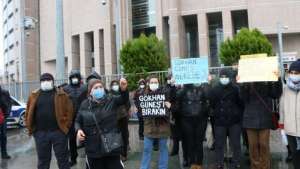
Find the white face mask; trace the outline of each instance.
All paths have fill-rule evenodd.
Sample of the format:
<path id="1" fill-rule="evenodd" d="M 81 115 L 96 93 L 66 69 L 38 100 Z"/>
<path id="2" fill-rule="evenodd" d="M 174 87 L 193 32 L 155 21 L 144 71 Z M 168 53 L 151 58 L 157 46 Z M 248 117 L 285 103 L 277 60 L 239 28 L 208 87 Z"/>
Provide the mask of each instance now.
<path id="1" fill-rule="evenodd" d="M 228 78 L 220 78 L 220 83 L 223 85 L 228 85 L 230 83 L 230 79 Z"/>
<path id="2" fill-rule="evenodd" d="M 112 88 L 113 91 L 118 92 L 119 90 L 119 86 L 117 85 L 113 85 Z"/>
<path id="3" fill-rule="evenodd" d="M 150 90 L 155 91 L 159 88 L 159 84 L 158 83 L 154 83 L 149 85 Z"/>
<path id="4" fill-rule="evenodd" d="M 292 81 L 297 83 L 300 82 L 300 75 L 290 74 L 289 76 Z"/>
<path id="5" fill-rule="evenodd" d="M 53 81 L 42 81 L 41 84 L 41 90 L 45 91 L 49 91 L 53 89 Z"/>
<path id="6" fill-rule="evenodd" d="M 145 88 L 145 85 L 140 85 L 140 88 L 143 89 Z"/>
<path id="7" fill-rule="evenodd" d="M 71 80 L 72 84 L 76 84 L 75 85 L 79 83 L 79 79 L 77 78 L 72 78 Z"/>

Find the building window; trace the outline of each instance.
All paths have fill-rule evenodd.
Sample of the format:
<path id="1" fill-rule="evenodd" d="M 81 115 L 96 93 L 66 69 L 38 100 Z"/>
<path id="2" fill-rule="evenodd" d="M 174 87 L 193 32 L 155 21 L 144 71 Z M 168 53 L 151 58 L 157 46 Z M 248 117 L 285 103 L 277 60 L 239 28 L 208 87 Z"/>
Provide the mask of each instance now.
<path id="1" fill-rule="evenodd" d="M 186 43 L 185 50 L 186 48 L 185 57 L 190 58 L 199 57 L 199 47 L 198 30 L 197 15 L 191 15 L 189 16 L 184 16 L 183 18 L 185 30 L 185 45 Z"/>
<path id="2" fill-rule="evenodd" d="M 234 34 L 236 34 L 240 29 L 244 28 L 248 28 L 248 14 L 247 10 L 239 10 L 237 11 L 231 11 L 232 22 L 233 24 Z"/>
<path id="3" fill-rule="evenodd" d="M 10 51 L 14 46 L 14 44 L 13 44 L 9 46 Z"/>
<path id="4" fill-rule="evenodd" d="M 9 31 L 9 34 L 11 34 L 14 30 L 12 27 Z"/>
<path id="5" fill-rule="evenodd" d="M 222 13 L 220 12 L 216 12 L 218 13 L 211 13 L 207 14 L 209 34 L 209 40 L 210 58 L 210 66 L 216 67 L 214 66 L 220 66 L 219 54 L 219 50 L 222 42 L 223 42 L 223 28 L 222 17 Z"/>
<path id="6" fill-rule="evenodd" d="M 15 10 L 16 14 L 18 12 L 18 8 L 16 8 Z"/>
<path id="7" fill-rule="evenodd" d="M 8 0 L 8 4 L 12 2 L 12 0 Z"/>
<path id="8" fill-rule="evenodd" d="M 13 14 L 13 13 L 14 12 L 10 13 L 8 17 L 9 19 L 12 18 Z"/>
<path id="9" fill-rule="evenodd" d="M 155 28 L 156 22 L 156 21 L 155 0 L 132 0 L 132 15 L 133 37 L 139 37 L 143 32 L 145 35 L 149 35 L 152 34 L 156 32 Z"/>

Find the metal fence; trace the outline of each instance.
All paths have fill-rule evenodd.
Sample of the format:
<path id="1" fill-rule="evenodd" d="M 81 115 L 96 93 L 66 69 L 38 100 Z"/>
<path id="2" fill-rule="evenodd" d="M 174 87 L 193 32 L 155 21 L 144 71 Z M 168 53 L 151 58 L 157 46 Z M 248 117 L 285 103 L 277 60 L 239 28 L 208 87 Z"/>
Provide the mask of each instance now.
<path id="1" fill-rule="evenodd" d="M 38 81 L 31 81 L 29 82 L 23 82 L 21 83 L 17 82 L 6 84 L 2 84 L 1 86 L 5 89 L 9 91 L 11 95 L 21 101 L 26 102 L 31 92 L 39 88 L 40 86 L 40 82 Z M 106 86 L 107 87 L 109 87 L 111 81 L 120 79 L 122 77 L 137 77 L 134 79 L 145 78 L 150 75 L 155 75 L 163 85 L 165 83 L 165 79 L 168 75 L 170 71 L 157 71 L 155 72 L 140 73 L 132 74 L 121 74 L 105 75 L 101 75 L 102 80 Z M 233 69 L 233 67 L 210 67 L 209 70 L 211 76 L 213 80 L 217 78 L 220 71 L 220 70 L 225 69 Z M 56 80 L 55 83 L 56 86 L 66 83 L 68 83 L 68 79 L 63 79 L 65 80 Z M 137 81 L 133 82 L 137 84 Z M 82 80 L 85 82 L 85 79 Z"/>

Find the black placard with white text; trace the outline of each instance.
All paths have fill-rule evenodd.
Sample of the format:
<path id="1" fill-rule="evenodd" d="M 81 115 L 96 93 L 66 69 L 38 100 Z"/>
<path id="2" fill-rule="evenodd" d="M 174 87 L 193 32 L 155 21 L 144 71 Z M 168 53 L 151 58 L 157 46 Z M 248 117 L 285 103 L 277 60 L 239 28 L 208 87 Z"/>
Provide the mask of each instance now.
<path id="1" fill-rule="evenodd" d="M 166 97 L 165 94 L 159 93 L 155 93 L 157 94 L 149 94 L 141 95 L 138 97 L 140 105 L 139 103 L 139 105 L 141 109 L 141 113 L 143 117 L 162 117 L 167 116 L 167 110 L 165 106 Z"/>

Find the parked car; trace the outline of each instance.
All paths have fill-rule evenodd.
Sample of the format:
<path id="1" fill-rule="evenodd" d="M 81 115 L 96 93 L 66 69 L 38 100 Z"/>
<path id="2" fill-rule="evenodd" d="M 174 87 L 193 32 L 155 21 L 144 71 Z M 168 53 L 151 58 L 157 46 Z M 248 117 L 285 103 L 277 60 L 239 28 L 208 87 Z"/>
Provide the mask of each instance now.
<path id="1" fill-rule="evenodd" d="M 9 128 L 14 127 L 25 127 L 25 114 L 26 104 L 19 101 L 15 98 L 12 96 L 11 95 L 12 109 L 8 118 L 7 119 L 7 124 Z"/>

